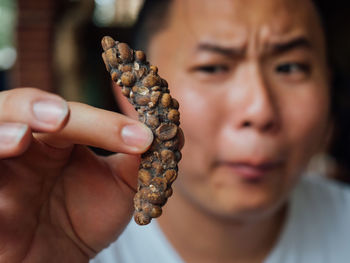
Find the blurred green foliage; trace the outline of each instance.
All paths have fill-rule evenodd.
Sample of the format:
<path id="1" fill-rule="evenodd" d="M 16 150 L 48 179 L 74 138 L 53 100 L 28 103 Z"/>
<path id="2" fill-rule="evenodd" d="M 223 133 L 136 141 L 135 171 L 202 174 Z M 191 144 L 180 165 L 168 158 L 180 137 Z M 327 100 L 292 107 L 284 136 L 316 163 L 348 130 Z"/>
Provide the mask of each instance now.
<path id="1" fill-rule="evenodd" d="M 0 0 L 0 49 L 4 47 L 13 46 L 14 44 L 14 34 L 16 18 L 16 1 L 14 0 Z"/>

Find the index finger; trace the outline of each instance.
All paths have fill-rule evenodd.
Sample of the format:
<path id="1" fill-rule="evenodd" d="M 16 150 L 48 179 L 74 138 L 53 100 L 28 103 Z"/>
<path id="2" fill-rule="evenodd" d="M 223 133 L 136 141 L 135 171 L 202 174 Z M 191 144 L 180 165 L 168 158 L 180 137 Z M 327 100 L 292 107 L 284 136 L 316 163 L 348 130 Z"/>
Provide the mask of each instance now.
<path id="1" fill-rule="evenodd" d="M 110 151 L 137 154 L 144 152 L 151 144 L 153 140 L 153 133 L 146 125 L 120 114 L 97 108 L 85 104 L 74 102 L 69 102 L 70 116 L 68 121 L 64 128 L 59 132 L 48 134 L 42 134 L 35 136 L 39 139 L 44 141 L 48 144 L 57 148 L 64 148 L 69 147 L 73 144 L 79 144 L 92 146 L 105 149 Z"/>

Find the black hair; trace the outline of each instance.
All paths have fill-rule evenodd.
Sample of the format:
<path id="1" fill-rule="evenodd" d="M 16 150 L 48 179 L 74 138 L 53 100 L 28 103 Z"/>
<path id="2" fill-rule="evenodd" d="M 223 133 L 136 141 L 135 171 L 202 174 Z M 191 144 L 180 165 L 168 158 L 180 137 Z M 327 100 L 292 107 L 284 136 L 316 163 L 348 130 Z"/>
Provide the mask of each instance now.
<path id="1" fill-rule="evenodd" d="M 143 5 L 139 13 L 137 21 L 133 27 L 133 35 L 132 45 L 135 49 L 142 50 L 147 52 L 148 46 L 150 40 L 155 34 L 164 29 L 167 25 L 169 21 L 168 17 L 171 4 L 172 4 L 172 0 L 145 0 Z"/>
<path id="2" fill-rule="evenodd" d="M 350 37 L 348 37 L 349 23 L 349 17 L 348 15 L 350 11 L 346 1 L 336 0 L 331 1 L 327 0 L 313 0 L 314 3 L 319 13 L 325 34 L 329 66 L 332 74 L 331 93 L 331 116 L 333 124 L 333 134 L 329 148 L 329 154 L 333 157 L 336 162 L 335 174 L 333 176 L 340 180 L 350 183 L 350 124 L 349 120 L 350 112 L 350 106 L 349 102 L 350 98 L 350 53 L 348 48 L 350 45 Z"/>

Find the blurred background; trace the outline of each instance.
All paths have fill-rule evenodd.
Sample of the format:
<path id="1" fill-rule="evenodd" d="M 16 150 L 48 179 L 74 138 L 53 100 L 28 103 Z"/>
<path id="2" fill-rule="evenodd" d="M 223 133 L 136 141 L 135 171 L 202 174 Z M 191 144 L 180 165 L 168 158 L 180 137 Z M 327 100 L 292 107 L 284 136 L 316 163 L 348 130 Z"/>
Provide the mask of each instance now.
<path id="1" fill-rule="evenodd" d="M 58 93 L 68 100 L 80 101 L 98 107 L 118 111 L 110 87 L 110 81 L 101 58 L 100 40 L 105 35 L 110 35 L 121 41 L 130 43 L 132 36 L 132 29 L 144 0 L 0 0 L 0 91 L 17 87 L 35 87 L 52 92 Z M 314 159 L 310 166 L 310 170 L 315 171 L 320 170 L 340 180 L 350 182 L 350 33 L 350 9 L 345 1 L 336 0 L 332 1 L 313 0 L 319 3 L 328 37 L 328 43 L 330 58 L 334 72 L 333 112 L 335 121 L 334 128 L 334 136 L 331 141 L 330 146 L 326 149 L 327 153 Z"/>
<path id="2" fill-rule="evenodd" d="M 120 40 L 129 42 L 132 30 L 130 29 L 135 21 L 143 0 L 0 0 L 0 90 L 26 86 L 35 87 L 60 94 L 69 100 L 81 101 L 97 106 L 110 107 L 113 99 L 110 93 L 108 76 L 101 59 L 101 49 L 100 40 L 105 35 L 112 35 Z"/>

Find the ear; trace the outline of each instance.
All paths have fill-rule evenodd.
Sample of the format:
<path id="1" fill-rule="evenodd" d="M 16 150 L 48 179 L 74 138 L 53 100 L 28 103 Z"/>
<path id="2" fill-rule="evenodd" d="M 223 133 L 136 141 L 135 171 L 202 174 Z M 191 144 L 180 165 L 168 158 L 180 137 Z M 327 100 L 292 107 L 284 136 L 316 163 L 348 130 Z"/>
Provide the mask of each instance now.
<path id="1" fill-rule="evenodd" d="M 138 119 L 138 115 L 135 109 L 134 108 L 124 95 L 123 95 L 121 91 L 121 87 L 116 84 L 117 83 L 112 82 L 112 86 L 114 95 L 119 107 L 123 114 L 127 115 L 127 116 L 136 120 Z"/>

